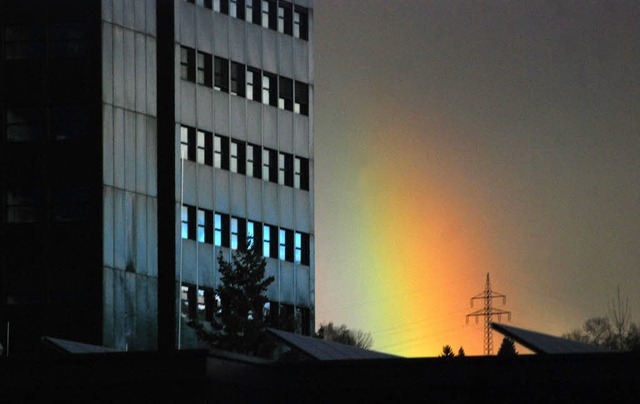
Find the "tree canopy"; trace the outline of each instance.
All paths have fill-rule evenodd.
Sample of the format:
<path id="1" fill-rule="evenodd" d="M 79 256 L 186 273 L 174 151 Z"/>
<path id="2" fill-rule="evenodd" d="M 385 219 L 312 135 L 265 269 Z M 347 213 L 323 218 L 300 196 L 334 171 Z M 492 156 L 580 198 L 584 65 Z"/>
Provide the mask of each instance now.
<path id="1" fill-rule="evenodd" d="M 198 337 L 209 345 L 220 349 L 250 354 L 254 354 L 259 348 L 260 343 L 264 338 L 264 333 L 266 326 L 263 316 L 263 309 L 267 300 L 265 293 L 268 287 L 274 280 L 273 276 L 265 278 L 266 262 L 260 253 L 250 245 L 247 250 L 237 250 L 233 252 L 232 262 L 226 261 L 221 253 L 218 257 L 219 271 L 221 275 L 221 284 L 215 291 L 221 304 L 212 322 L 214 333 L 209 332 L 197 321 L 192 321 L 188 324 L 195 329 Z"/>
<path id="2" fill-rule="evenodd" d="M 350 329 L 345 325 L 335 326 L 331 321 L 327 324 L 321 324 L 316 334 L 316 337 L 322 339 L 358 347 L 364 349 L 369 349 L 373 344 L 373 340 L 370 333 L 359 330 L 354 330 Z"/>
<path id="3" fill-rule="evenodd" d="M 497 356 L 507 357 L 511 356 L 515 356 L 519 354 L 518 353 L 515 347 L 515 343 L 513 339 L 506 337 L 504 337 L 500 347 L 497 353 Z"/>

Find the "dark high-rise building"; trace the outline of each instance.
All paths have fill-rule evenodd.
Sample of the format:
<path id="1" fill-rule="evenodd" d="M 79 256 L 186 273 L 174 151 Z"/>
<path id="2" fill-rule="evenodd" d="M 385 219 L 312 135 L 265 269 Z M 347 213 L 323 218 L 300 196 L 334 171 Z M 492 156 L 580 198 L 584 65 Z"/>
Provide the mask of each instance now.
<path id="1" fill-rule="evenodd" d="M 43 335 L 132 350 L 192 347 L 198 342 L 186 322 L 190 319 L 208 320 L 214 314 L 218 299 L 214 291 L 220 280 L 216 259 L 218 253 L 230 260 L 233 251 L 252 243 L 267 259 L 267 274 L 276 277 L 267 294 L 270 301 L 263 314 L 292 318 L 291 327 L 303 334 L 312 332 L 314 320 L 313 125 L 312 0 L 27 0 L 0 3 L 1 54 L 0 67 L 0 252 L 0 341 L 14 353 L 33 351 Z"/>

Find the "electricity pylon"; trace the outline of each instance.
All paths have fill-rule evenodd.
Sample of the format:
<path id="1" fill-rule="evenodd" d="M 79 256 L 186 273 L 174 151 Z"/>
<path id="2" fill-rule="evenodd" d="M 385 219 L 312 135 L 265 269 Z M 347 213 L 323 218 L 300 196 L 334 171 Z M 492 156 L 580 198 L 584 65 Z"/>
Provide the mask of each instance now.
<path id="1" fill-rule="evenodd" d="M 485 288 L 483 292 L 471 298 L 471 308 L 475 299 L 480 299 L 484 300 L 484 308 L 473 312 L 466 315 L 466 322 L 468 325 L 469 317 L 475 317 L 476 323 L 477 325 L 479 317 L 484 317 L 484 355 L 493 355 L 493 335 L 491 325 L 490 325 L 492 316 L 497 315 L 498 317 L 498 321 L 500 321 L 502 315 L 508 315 L 508 320 L 510 321 L 512 312 L 493 308 L 492 305 L 492 300 L 495 298 L 502 298 L 503 302 L 503 305 L 506 304 L 506 295 L 492 291 L 491 288 L 489 273 L 487 273 Z"/>

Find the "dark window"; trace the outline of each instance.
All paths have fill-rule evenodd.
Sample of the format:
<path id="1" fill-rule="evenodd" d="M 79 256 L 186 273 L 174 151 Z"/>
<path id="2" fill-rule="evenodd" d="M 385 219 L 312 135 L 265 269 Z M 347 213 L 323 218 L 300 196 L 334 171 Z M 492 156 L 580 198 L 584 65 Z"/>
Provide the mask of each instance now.
<path id="1" fill-rule="evenodd" d="M 301 250 L 301 257 L 300 264 L 305 265 L 310 265 L 310 235 L 305 233 L 300 233 L 301 235 L 301 243 L 302 241 Z"/>
<path id="2" fill-rule="evenodd" d="M 263 249 L 263 228 L 261 223 L 251 221 L 247 221 L 247 235 L 246 233 L 247 241 L 248 246 L 250 242 L 253 248 L 258 252 L 258 254 L 262 255 Z"/>
<path id="3" fill-rule="evenodd" d="M 89 191 L 85 188 L 61 188 L 54 190 L 53 198 L 52 215 L 53 221 L 77 221 L 86 219 L 88 213 Z"/>
<path id="4" fill-rule="evenodd" d="M 244 1 L 240 0 L 229 0 L 229 15 L 234 18 L 244 19 L 245 12 L 243 11 L 245 10 L 244 5 Z"/>
<path id="5" fill-rule="evenodd" d="M 261 0 L 245 0 L 245 20 L 252 23 L 257 25 L 261 25 Z"/>
<path id="6" fill-rule="evenodd" d="M 279 153 L 278 160 L 278 183 L 282 185 L 291 186 L 295 185 L 294 184 L 293 155 L 286 153 Z"/>
<path id="7" fill-rule="evenodd" d="M 229 0 L 213 0 L 213 7 L 214 11 L 219 12 L 224 14 L 228 14 L 229 12 Z"/>
<path id="8" fill-rule="evenodd" d="M 310 309 L 302 307 L 298 307 L 297 312 L 298 330 L 301 334 L 306 336 L 310 336 L 311 332 Z"/>
<path id="9" fill-rule="evenodd" d="M 45 113 L 44 108 L 36 107 L 7 107 L 5 120 L 6 130 L 6 137 L 8 142 L 29 142 L 42 140 L 45 136 Z"/>
<path id="10" fill-rule="evenodd" d="M 212 86 L 212 65 L 211 67 L 212 59 L 212 55 L 202 52 L 197 52 L 197 75 L 196 79 L 198 84 L 201 84 L 210 87 Z"/>
<path id="11" fill-rule="evenodd" d="M 293 15 L 292 4 L 284 1 L 280 1 L 278 5 L 278 31 L 287 35 L 293 35 Z"/>
<path id="12" fill-rule="evenodd" d="M 83 57 L 87 52 L 87 28 L 86 24 L 78 23 L 71 23 L 67 24 L 57 24 L 50 27 L 50 47 L 52 57 L 59 58 L 76 58 Z"/>
<path id="13" fill-rule="evenodd" d="M 45 34 L 44 27 L 40 25 L 7 25 L 4 30 L 4 58 L 8 60 L 25 59 L 33 59 L 44 58 L 45 54 Z"/>
<path id="14" fill-rule="evenodd" d="M 229 61 L 226 59 L 218 57 L 214 57 L 214 88 L 221 91 L 228 92 L 229 90 Z"/>
<path id="15" fill-rule="evenodd" d="M 210 166 L 213 165 L 213 134 L 210 132 L 198 130 L 197 133 L 197 148 L 196 159 L 198 163 L 205 164 Z"/>
<path id="16" fill-rule="evenodd" d="M 285 110 L 293 111 L 293 80 L 283 77 L 279 77 L 279 94 L 278 107 Z"/>
<path id="17" fill-rule="evenodd" d="M 295 84 L 295 101 L 294 112 L 304 115 L 309 115 L 309 105 L 308 84 L 302 82 L 296 81 Z"/>
<path id="18" fill-rule="evenodd" d="M 246 166 L 245 143 L 240 141 L 235 140 L 231 140 L 230 149 L 230 171 L 242 174 L 246 174 Z"/>
<path id="19" fill-rule="evenodd" d="M 294 262 L 294 234 L 293 230 L 285 229 L 284 230 L 285 238 L 286 238 L 284 243 L 280 243 L 285 245 L 285 253 L 284 260 L 288 261 L 289 262 Z"/>
<path id="20" fill-rule="evenodd" d="M 231 85 L 230 90 L 231 94 L 245 97 L 245 67 L 243 64 L 232 62 L 230 76 L 231 80 L 230 85 Z"/>
<path id="21" fill-rule="evenodd" d="M 29 223 L 42 221 L 42 211 L 43 199 L 42 190 L 38 188 L 22 188 L 20 189 L 8 189 L 6 195 L 6 219 L 7 223 Z"/>
<path id="22" fill-rule="evenodd" d="M 181 79 L 189 81 L 195 82 L 195 49 L 187 47 L 181 46 L 180 60 L 181 70 Z"/>
<path id="23" fill-rule="evenodd" d="M 70 106 L 59 106 L 53 107 L 51 111 L 52 129 L 53 138 L 56 140 L 75 140 L 87 138 L 89 129 L 88 120 L 88 113 L 87 108 L 80 106 Z"/>
<path id="24" fill-rule="evenodd" d="M 214 244 L 217 246 L 230 247 L 230 219 L 229 215 L 220 213 L 214 213 Z"/>
<path id="25" fill-rule="evenodd" d="M 305 158 L 299 157 L 295 157 L 294 164 L 294 187 L 300 189 L 309 190 L 309 160 Z"/>

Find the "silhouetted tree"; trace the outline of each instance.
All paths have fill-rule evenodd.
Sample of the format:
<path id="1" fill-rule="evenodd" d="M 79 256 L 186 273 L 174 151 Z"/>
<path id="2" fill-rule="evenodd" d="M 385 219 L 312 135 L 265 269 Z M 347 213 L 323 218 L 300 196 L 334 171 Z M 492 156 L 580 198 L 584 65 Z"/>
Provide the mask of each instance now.
<path id="1" fill-rule="evenodd" d="M 450 358 L 455 357 L 455 355 L 450 345 L 444 345 L 443 348 L 442 353 L 438 356 L 441 357 L 445 357 Z"/>
<path id="2" fill-rule="evenodd" d="M 316 337 L 324 340 L 342 343 L 348 345 L 355 346 L 364 349 L 368 349 L 373 345 L 373 340 L 370 333 L 359 330 L 354 330 L 350 329 L 344 324 L 336 327 L 331 321 L 327 324 L 321 324 L 316 334 Z"/>
<path id="3" fill-rule="evenodd" d="M 265 278 L 266 261 L 258 251 L 250 244 L 248 249 L 234 251 L 232 263 L 225 260 L 220 253 L 218 257 L 219 271 L 221 275 L 221 284 L 215 291 L 220 299 L 220 306 L 212 322 L 213 332 L 207 331 L 202 324 L 194 320 L 190 321 L 189 325 L 194 328 L 199 338 L 212 347 L 247 354 L 255 354 L 265 337 L 266 326 L 262 312 L 267 299 L 264 294 L 269 286 L 274 280 L 272 276 Z"/>
<path id="4" fill-rule="evenodd" d="M 519 355 L 515 347 L 515 343 L 513 339 L 505 337 L 503 340 L 501 345 L 498 351 L 497 356 L 501 356 L 506 357 Z"/>
<path id="5" fill-rule="evenodd" d="M 627 298 L 622 299 L 618 288 L 617 299 L 611 301 L 608 305 L 609 316 L 594 317 L 587 319 L 583 325 L 582 329 L 575 329 L 567 333 L 562 335 L 562 337 L 585 343 L 607 348 L 614 350 L 640 350 L 640 325 L 631 321 L 631 313 Z"/>
<path id="6" fill-rule="evenodd" d="M 462 346 L 461 346 L 458 351 L 458 355 L 456 356 L 461 357 L 465 357 L 465 352 Z"/>

